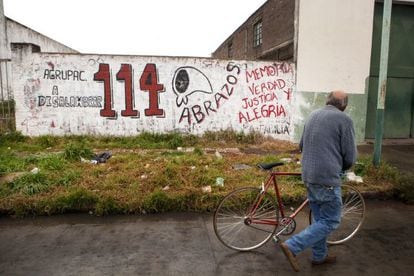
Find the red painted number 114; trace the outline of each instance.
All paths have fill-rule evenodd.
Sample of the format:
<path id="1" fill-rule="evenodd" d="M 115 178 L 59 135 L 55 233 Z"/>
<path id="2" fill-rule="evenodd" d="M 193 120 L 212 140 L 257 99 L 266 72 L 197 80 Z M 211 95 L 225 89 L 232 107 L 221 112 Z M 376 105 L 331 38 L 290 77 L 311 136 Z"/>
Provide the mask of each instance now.
<path id="1" fill-rule="evenodd" d="M 145 109 L 145 116 L 153 116 L 164 117 L 164 110 L 159 108 L 159 96 L 158 94 L 164 91 L 164 85 L 158 83 L 158 76 L 156 66 L 155 64 L 146 64 L 146 65 L 142 74 L 139 82 L 141 90 L 149 93 L 149 107 Z M 116 80 L 124 82 L 125 98 L 125 109 L 121 110 L 121 116 L 128 117 L 134 117 L 139 118 L 140 114 L 138 110 L 134 109 L 134 101 L 133 74 L 132 66 L 129 64 L 121 64 L 121 68 L 116 75 Z M 109 64 L 99 64 L 99 70 L 94 75 L 94 80 L 104 82 L 104 108 L 100 110 L 100 116 L 113 118 L 117 117 L 117 113 L 113 108 L 113 94 L 111 80 L 110 68 Z"/>

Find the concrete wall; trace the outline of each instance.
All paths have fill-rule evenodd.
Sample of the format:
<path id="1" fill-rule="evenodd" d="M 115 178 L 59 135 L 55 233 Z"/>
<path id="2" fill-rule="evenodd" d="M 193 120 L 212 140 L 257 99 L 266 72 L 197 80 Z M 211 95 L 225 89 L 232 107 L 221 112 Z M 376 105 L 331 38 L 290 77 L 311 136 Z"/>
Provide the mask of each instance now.
<path id="1" fill-rule="evenodd" d="M 367 114 L 368 78 L 369 78 L 372 36 L 373 23 L 374 1 L 370 0 L 319 0 L 307 1 L 299 0 L 297 19 L 298 23 L 297 48 L 297 89 L 295 93 L 295 112 L 296 116 L 294 140 L 299 140 L 305 120 L 312 111 L 323 106 L 328 92 L 337 89 L 344 90 L 349 93 L 349 104 L 346 113 L 353 119 L 358 143 L 363 142 L 365 137 L 365 122 Z"/>
<path id="2" fill-rule="evenodd" d="M 364 94 L 366 90 L 366 80 L 369 76 L 373 22 L 374 0 L 318 0 L 308 1 L 300 1 L 299 12 L 297 66 L 297 91 L 316 92 L 326 92 L 335 89 L 343 89 L 352 94 Z"/>
<path id="3" fill-rule="evenodd" d="M 293 64 L 287 63 L 218 60 L 214 59 L 100 55 L 60 54 L 33 53 L 29 45 L 16 50 L 13 56 L 13 90 L 16 102 L 16 128 L 25 135 L 35 136 L 42 135 L 90 134 L 95 135 L 134 135 L 144 131 L 157 132 L 166 132 L 177 131 L 195 134 L 200 134 L 208 130 L 214 131 L 228 128 L 245 132 L 256 131 L 279 139 L 290 140 L 294 138 L 294 116 L 293 107 L 295 70 Z"/>
<path id="4" fill-rule="evenodd" d="M 11 19 L 6 17 L 7 30 L 7 34 L 9 43 L 28 43 L 36 45 L 40 47 L 40 51 L 43 52 L 71 53 L 77 53 L 79 52 L 56 41 L 33 30 Z"/>
<path id="5" fill-rule="evenodd" d="M 10 49 L 8 43 L 6 28 L 6 18 L 4 15 L 3 2 L 4 1 L 0 0 L 0 60 L 7 60 L 11 58 L 10 51 Z"/>

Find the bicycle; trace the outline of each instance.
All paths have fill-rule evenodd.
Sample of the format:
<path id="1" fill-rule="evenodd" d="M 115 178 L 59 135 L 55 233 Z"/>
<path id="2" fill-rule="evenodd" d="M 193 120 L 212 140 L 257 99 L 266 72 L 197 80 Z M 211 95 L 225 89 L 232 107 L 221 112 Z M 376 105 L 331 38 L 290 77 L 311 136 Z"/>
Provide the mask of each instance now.
<path id="1" fill-rule="evenodd" d="M 270 173 L 266 181 L 262 184 L 260 188 L 252 187 L 247 187 L 239 188 L 229 193 L 222 199 L 214 213 L 213 222 L 214 230 L 217 237 L 225 246 L 234 250 L 241 251 L 249 251 L 261 247 L 273 237 L 277 242 L 280 235 L 290 235 L 295 231 L 296 227 L 295 217 L 301 212 L 308 203 L 308 199 L 306 199 L 294 210 L 292 214 L 288 215 L 283 204 L 278 184 L 276 180 L 277 176 L 300 176 L 301 172 L 283 172 L 273 171 L 274 168 L 285 164 L 276 161 L 276 163 L 258 164 L 258 167 Z M 340 227 L 328 236 L 328 244 L 340 244 L 345 242 L 354 236 L 360 228 L 365 218 L 365 202 L 360 192 L 355 188 L 349 185 L 342 185 L 342 200 L 343 202 Z M 275 195 L 269 194 L 269 189 L 273 184 Z M 309 223 L 312 223 L 312 214 L 309 210 Z"/>

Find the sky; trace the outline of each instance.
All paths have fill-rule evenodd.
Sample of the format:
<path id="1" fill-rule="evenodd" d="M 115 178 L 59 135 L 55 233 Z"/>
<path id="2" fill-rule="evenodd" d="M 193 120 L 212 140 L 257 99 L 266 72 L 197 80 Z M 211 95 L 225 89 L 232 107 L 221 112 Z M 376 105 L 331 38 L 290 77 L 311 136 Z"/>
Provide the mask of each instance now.
<path id="1" fill-rule="evenodd" d="M 209 57 L 220 45 L 226 39 L 260 7 L 266 0 L 124 0 L 3 0 L 4 12 L 6 16 L 34 30 L 83 53 L 126 55 L 179 56 Z"/>

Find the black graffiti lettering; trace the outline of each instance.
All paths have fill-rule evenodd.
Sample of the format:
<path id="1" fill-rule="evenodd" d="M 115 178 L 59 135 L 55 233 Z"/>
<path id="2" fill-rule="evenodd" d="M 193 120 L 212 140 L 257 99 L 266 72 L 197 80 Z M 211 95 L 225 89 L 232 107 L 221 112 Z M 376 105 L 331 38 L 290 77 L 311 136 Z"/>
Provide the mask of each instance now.
<path id="1" fill-rule="evenodd" d="M 220 102 L 223 98 L 227 100 L 229 98 L 224 95 L 220 93 L 216 93 L 215 96 L 215 100 L 217 108 L 221 107 L 220 106 Z"/>
<path id="2" fill-rule="evenodd" d="M 228 84 L 224 84 L 221 90 L 223 91 L 223 89 L 226 90 L 227 93 L 225 93 L 229 96 L 231 96 L 233 94 L 234 88 L 234 87 L 229 88 L 229 85 Z"/>
<path id="3" fill-rule="evenodd" d="M 80 81 L 88 81 L 82 77 L 82 74 L 85 72 L 83 71 L 79 71 L 79 77 Z"/>
<path id="4" fill-rule="evenodd" d="M 102 98 L 103 97 L 99 96 L 95 98 L 97 99 L 96 102 L 96 107 L 102 108 L 102 104 L 101 104 L 102 102 Z"/>
<path id="5" fill-rule="evenodd" d="M 195 120 L 196 118 L 197 123 L 201 123 L 205 118 L 205 114 L 201 111 L 201 107 L 198 105 L 194 105 L 193 107 L 192 105 L 192 109 L 191 107 Z"/>
<path id="6" fill-rule="evenodd" d="M 217 112 L 217 110 L 212 108 L 212 106 L 211 108 L 212 102 L 210 101 L 205 101 L 204 103 L 204 107 L 206 111 L 207 115 L 210 115 L 210 112 L 208 111 Z"/>
<path id="7" fill-rule="evenodd" d="M 38 106 L 51 106 L 51 96 L 38 96 Z"/>
<path id="8" fill-rule="evenodd" d="M 43 79 L 60 80 L 79 81 L 86 81 L 86 80 L 83 76 L 84 71 L 74 70 L 61 70 L 45 69 Z"/>
<path id="9" fill-rule="evenodd" d="M 228 75 L 227 77 L 227 81 L 228 83 L 233 85 L 237 84 L 237 79 L 236 77 L 232 75 Z"/>
<path id="10" fill-rule="evenodd" d="M 229 62 L 227 65 L 226 69 L 229 73 L 230 72 L 236 69 L 237 71 L 237 75 L 239 75 L 241 71 L 240 67 L 236 64 L 232 63 L 234 62 Z"/>
<path id="11" fill-rule="evenodd" d="M 179 120 L 179 123 L 181 123 L 186 117 L 188 125 L 191 125 L 191 117 L 189 109 L 186 106 L 183 110 Z"/>
<path id="12" fill-rule="evenodd" d="M 59 106 L 58 102 L 58 98 L 59 97 L 55 96 L 53 97 L 52 98 L 52 106 L 56 108 L 57 107 Z"/>
<path id="13" fill-rule="evenodd" d="M 73 71 L 69 70 L 71 71 L 68 71 L 66 80 L 67 79 L 69 79 L 72 75 L 73 77 Z"/>

